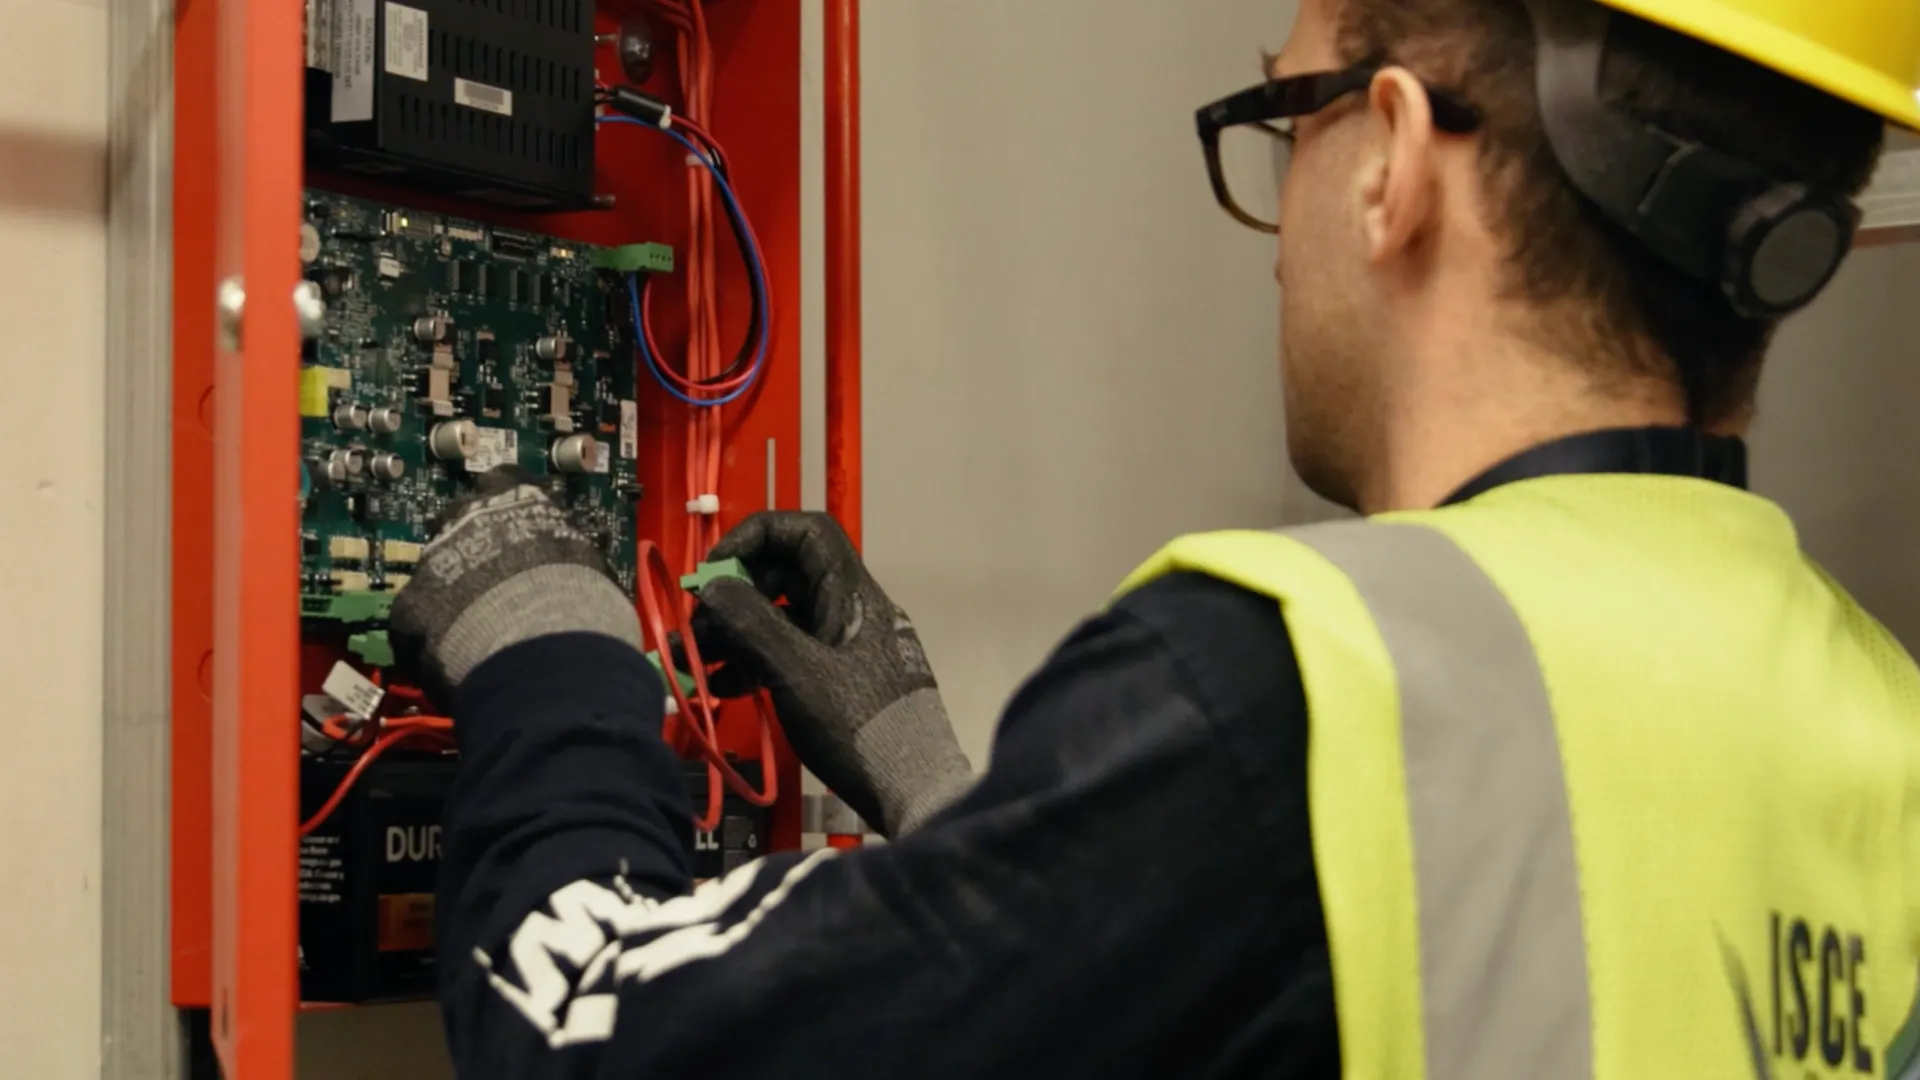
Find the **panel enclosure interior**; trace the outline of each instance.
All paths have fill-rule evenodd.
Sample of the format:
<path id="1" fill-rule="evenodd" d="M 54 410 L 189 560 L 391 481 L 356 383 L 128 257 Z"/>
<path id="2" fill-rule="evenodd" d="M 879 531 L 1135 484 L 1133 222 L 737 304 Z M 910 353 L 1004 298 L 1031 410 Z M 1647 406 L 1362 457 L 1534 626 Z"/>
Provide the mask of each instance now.
<path id="1" fill-rule="evenodd" d="M 330 156 L 310 138 L 302 103 L 330 99 L 330 84 L 314 92 L 312 4 L 211 0 L 178 6 L 174 53 L 173 289 L 171 470 L 170 862 L 164 905 L 171 928 L 167 977 L 175 1006 L 201 1009 L 227 1075 L 243 1080 L 280 1080 L 293 1074 L 299 735 L 287 711 L 307 688 L 313 649 L 300 643 L 301 577 L 317 565 L 304 558 L 296 476 L 305 465 L 307 423 L 294 408 L 303 366 L 320 364 L 318 349 L 302 360 L 293 304 L 255 303 L 230 345 L 213 300 L 230 274 L 253 296 L 287 295 L 297 278 L 303 188 L 317 187 L 524 231 L 610 246 L 686 235 L 686 162 L 677 148 L 632 128 L 606 134 L 594 151 L 599 165 L 593 213 L 535 216 L 514 202 L 530 185 L 497 182 L 510 199 L 452 198 L 475 174 L 407 172 L 421 164 L 374 148 Z M 718 87 L 709 126 L 726 140 L 739 195 L 762 243 L 773 303 L 768 364 L 755 392 L 729 409 L 721 468 L 721 528 L 769 505 L 796 507 L 800 491 L 799 304 L 779 301 L 800 294 L 801 6 L 782 0 L 729 0 L 709 6 Z M 640 388 L 638 477 L 676 496 L 639 500 L 640 533 L 677 552 L 689 531 L 677 488 L 686 470 L 686 408 L 649 386 Z M 768 846 L 783 850 L 800 844 L 799 771 L 783 741 L 776 747 L 782 797 L 768 818 Z M 739 264 L 721 252 L 722 335 L 733 340 L 746 321 L 746 285 Z M 657 283 L 659 328 L 669 348 L 684 330 L 680 274 Z M 598 0 L 598 30 L 608 34 L 649 7 L 642 0 Z M 753 756 L 754 727 L 722 716 L 722 746 Z M 667 50 L 649 92 L 672 98 L 674 56 Z M 468 0 L 469 8 L 539 7 L 539 0 Z M 610 47 L 598 55 L 607 78 L 618 78 Z M 381 14 L 380 0 L 346 0 L 349 7 Z M 534 212 L 560 206 L 535 189 Z"/>
<path id="2" fill-rule="evenodd" d="M 436 189 L 450 195 L 528 210 L 578 209 L 592 205 L 595 153 L 593 4 L 583 0 L 307 0 L 306 128 L 309 163 L 350 173 Z"/>
<path id="3" fill-rule="evenodd" d="M 388 599 L 407 580 L 441 512 L 491 467 L 515 464 L 544 479 L 577 526 L 601 547 L 616 577 L 631 594 L 635 580 L 638 421 L 633 364 L 608 316 L 617 282 L 594 268 L 592 246 L 309 189 L 301 257 L 328 306 L 323 333 L 307 344 L 301 372 L 302 485 L 302 616 L 311 631 L 318 621 L 356 632 L 354 650 L 369 664 L 390 664 L 382 631 Z"/>

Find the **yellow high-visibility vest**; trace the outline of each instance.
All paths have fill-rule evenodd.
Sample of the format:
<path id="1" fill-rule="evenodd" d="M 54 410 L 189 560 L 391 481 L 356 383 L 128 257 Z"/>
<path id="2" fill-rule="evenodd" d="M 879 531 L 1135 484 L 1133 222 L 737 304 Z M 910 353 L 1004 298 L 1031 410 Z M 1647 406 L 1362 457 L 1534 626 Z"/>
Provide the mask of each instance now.
<path id="1" fill-rule="evenodd" d="M 1912 1008 L 1920 959 L 1920 673 L 1902 646 L 1800 551 L 1793 526 L 1777 505 L 1728 485 L 1669 475 L 1561 475 L 1515 482 L 1453 507 L 1282 531 L 1203 534 L 1176 541 L 1129 578 L 1123 592 L 1172 571 L 1200 571 L 1272 597 L 1283 607 L 1310 709 L 1309 777 L 1312 835 L 1330 946 L 1345 1074 L 1351 1080 L 1784 1080 L 1891 1075 L 1890 1047 Z"/>

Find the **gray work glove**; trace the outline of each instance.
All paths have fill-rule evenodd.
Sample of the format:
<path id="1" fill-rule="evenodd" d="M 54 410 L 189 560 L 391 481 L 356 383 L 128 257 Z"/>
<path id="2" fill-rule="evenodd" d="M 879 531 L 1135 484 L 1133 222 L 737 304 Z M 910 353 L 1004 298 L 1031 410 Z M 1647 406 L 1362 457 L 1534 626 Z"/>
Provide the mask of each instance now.
<path id="1" fill-rule="evenodd" d="M 906 834 L 958 798 L 973 784 L 973 772 L 957 741 L 921 643 L 908 618 L 873 580 L 838 522 L 821 513 L 771 512 L 756 514 L 728 534 L 708 558 L 742 560 L 755 582 L 719 578 L 702 589 L 694 626 L 706 660 L 726 663 L 715 684 L 716 693 L 737 693 L 756 683 L 770 691 L 783 729 L 801 760 L 870 826 L 889 838 Z"/>
<path id="2" fill-rule="evenodd" d="M 516 467 L 501 467 L 480 478 L 475 494 L 449 507 L 444 527 L 425 549 L 412 580 L 397 596 L 391 614 L 391 634 L 401 668 L 421 679 L 423 690 L 447 705 L 461 682 L 486 660 L 516 644 L 552 634 L 595 632 L 641 648 L 640 628 L 633 603 L 609 576 L 602 555 L 589 538 L 574 527 L 532 474 Z"/>

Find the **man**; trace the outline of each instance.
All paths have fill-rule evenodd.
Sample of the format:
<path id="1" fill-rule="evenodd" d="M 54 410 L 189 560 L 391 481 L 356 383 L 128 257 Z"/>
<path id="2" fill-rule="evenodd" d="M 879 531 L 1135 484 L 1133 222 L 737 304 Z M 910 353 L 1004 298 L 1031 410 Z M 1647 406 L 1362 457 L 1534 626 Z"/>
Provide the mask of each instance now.
<path id="1" fill-rule="evenodd" d="M 801 757 L 895 842 L 857 852 L 778 855 L 690 896 L 677 838 L 688 814 L 632 614 L 587 547 L 535 489 L 498 476 L 437 543 L 395 611 L 396 628 L 456 714 L 465 770 L 449 809 L 440 920 L 448 1034 L 463 1076 L 1664 1078 L 1894 1076 L 1920 954 L 1920 894 L 1911 875 L 1920 791 L 1920 674 L 1898 645 L 1801 555 L 1784 514 L 1743 490 L 1745 429 L 1762 356 L 1779 320 L 1814 297 L 1841 261 L 1887 122 L 1920 127 L 1920 9 L 1905 0 L 1308 0 L 1268 81 L 1199 115 L 1220 201 L 1243 222 L 1279 232 L 1290 453 L 1310 485 L 1374 518 L 1278 534 L 1230 533 L 1177 541 L 1061 647 L 1008 707 L 989 770 L 972 784 L 912 629 L 828 520 L 804 514 L 753 518 L 714 554 L 743 557 L 762 589 L 722 581 L 703 594 L 702 623 L 732 672 L 768 686 Z M 1219 164 L 1222 138 L 1269 138 L 1282 168 L 1277 222 Z"/>

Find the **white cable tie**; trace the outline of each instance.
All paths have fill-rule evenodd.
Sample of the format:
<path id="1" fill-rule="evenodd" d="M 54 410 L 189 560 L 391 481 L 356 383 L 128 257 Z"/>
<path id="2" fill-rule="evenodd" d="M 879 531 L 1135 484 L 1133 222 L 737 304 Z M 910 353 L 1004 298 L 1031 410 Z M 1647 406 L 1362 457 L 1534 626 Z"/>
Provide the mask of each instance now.
<path id="1" fill-rule="evenodd" d="M 720 502 L 717 494 L 702 494 L 687 502 L 686 507 L 688 514 L 715 515 L 720 512 Z"/>
<path id="2" fill-rule="evenodd" d="M 661 119 L 658 125 L 661 130 L 670 130 L 673 126 L 673 108 L 669 105 L 664 105 Z"/>
<path id="3" fill-rule="evenodd" d="M 664 706 L 664 715 L 669 716 L 678 715 L 679 711 L 677 703 L 672 694 L 668 694 L 665 699 Z"/>

